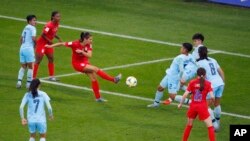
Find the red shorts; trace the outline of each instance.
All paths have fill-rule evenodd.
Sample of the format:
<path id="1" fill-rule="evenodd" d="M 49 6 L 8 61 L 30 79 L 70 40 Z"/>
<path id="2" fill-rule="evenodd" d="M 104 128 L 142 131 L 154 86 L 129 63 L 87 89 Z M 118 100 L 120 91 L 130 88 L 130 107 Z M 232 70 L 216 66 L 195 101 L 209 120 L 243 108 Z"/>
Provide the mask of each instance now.
<path id="1" fill-rule="evenodd" d="M 44 46 L 48 43 L 40 41 L 39 41 L 37 41 L 36 48 L 35 52 L 39 54 L 43 54 L 41 55 L 48 54 L 53 54 L 54 52 L 54 48 L 47 48 Z"/>
<path id="2" fill-rule="evenodd" d="M 84 69 L 86 66 L 86 65 L 90 64 L 86 62 L 87 63 L 72 63 L 73 68 L 77 71 L 80 72 L 84 73 Z"/>
<path id="3" fill-rule="evenodd" d="M 208 108 L 206 103 L 202 104 L 191 104 L 189 108 L 187 113 L 187 117 L 190 118 L 195 119 L 197 116 L 198 115 L 200 120 L 204 120 L 208 118 L 210 115 L 208 111 Z"/>

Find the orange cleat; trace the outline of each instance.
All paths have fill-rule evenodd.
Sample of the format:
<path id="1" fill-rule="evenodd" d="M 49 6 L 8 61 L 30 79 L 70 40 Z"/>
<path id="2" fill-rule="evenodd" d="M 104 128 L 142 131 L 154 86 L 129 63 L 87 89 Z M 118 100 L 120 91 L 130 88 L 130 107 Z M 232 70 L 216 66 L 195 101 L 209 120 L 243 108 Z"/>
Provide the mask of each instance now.
<path id="1" fill-rule="evenodd" d="M 171 104 L 171 101 L 168 99 L 162 102 L 164 103 L 162 104 L 167 105 Z"/>

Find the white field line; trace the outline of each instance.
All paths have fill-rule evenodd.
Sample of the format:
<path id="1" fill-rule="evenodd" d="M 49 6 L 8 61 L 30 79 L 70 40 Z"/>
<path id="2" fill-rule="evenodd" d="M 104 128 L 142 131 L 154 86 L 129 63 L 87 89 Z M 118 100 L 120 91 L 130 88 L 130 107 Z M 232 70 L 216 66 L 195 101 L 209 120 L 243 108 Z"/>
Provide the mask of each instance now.
<path id="1" fill-rule="evenodd" d="M 143 65 L 157 63 L 166 61 L 170 61 L 174 59 L 175 58 L 162 58 L 164 59 L 160 59 L 148 61 L 140 62 L 136 63 L 128 64 L 117 66 L 109 67 L 101 69 L 103 70 L 111 70 L 123 68 L 127 68 L 130 67 Z M 65 77 L 74 75 L 83 74 L 79 72 L 73 72 L 75 73 L 71 73 L 59 75 L 54 76 L 57 78 L 61 77 Z M 210 54 L 216 54 L 221 52 L 218 51 L 214 51 L 212 52 L 208 53 Z M 50 77 L 42 77 L 44 78 L 39 78 L 42 79 L 47 79 Z"/>
<path id="2" fill-rule="evenodd" d="M 139 37 L 132 36 L 120 34 L 112 33 L 108 32 L 100 31 L 89 29 L 76 27 L 65 25 L 60 25 L 61 28 L 72 29 L 70 30 L 84 31 L 88 31 L 94 33 L 105 35 L 117 37 L 128 39 L 137 40 L 147 42 L 161 44 L 167 45 L 175 47 L 180 47 L 181 45 L 182 44 L 173 43 L 165 41 L 156 40 L 150 39 Z M 250 58 L 250 55 L 238 53 L 229 52 L 220 50 L 214 50 L 210 49 L 210 51 L 219 51 L 220 53 L 234 56 L 238 56 L 241 57 Z M 11 20 L 22 21 L 26 21 L 25 19 L 13 17 L 10 16 L 0 15 L 0 18 L 11 19 Z M 45 22 L 39 21 L 36 22 L 40 24 L 45 24 Z"/>
<path id="3" fill-rule="evenodd" d="M 137 96 L 126 94 L 114 92 L 102 90 L 100 90 L 101 93 L 117 96 L 133 99 L 141 100 L 146 101 L 152 102 L 154 101 L 153 99 Z M 66 84 L 65 83 L 53 82 L 45 80 L 40 80 L 44 83 L 52 84 L 54 85 L 66 87 L 71 88 L 84 90 L 88 91 L 92 91 L 93 90 L 87 87 L 82 87 L 74 85 Z M 250 119 L 250 116 L 246 116 L 232 113 L 222 112 L 223 115 L 225 115 L 233 117 L 241 118 L 246 119 Z M 175 103 L 171 103 L 171 105 L 175 105 L 175 106 L 179 104 Z M 188 108 L 186 107 L 189 107 L 185 105 L 184 107 Z"/>

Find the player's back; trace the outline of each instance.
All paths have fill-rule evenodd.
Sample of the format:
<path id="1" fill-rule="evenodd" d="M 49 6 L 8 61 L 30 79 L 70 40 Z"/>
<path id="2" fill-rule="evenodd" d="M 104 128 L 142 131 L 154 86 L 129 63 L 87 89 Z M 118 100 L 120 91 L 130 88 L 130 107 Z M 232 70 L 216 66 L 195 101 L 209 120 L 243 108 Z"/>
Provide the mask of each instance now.
<path id="1" fill-rule="evenodd" d="M 34 42 L 32 38 L 34 36 L 36 36 L 36 28 L 33 26 L 29 24 L 27 25 L 26 25 L 22 33 L 22 43 L 21 47 L 24 48 L 28 47 L 33 48 L 34 46 Z"/>
<path id="2" fill-rule="evenodd" d="M 221 77 L 218 72 L 218 70 L 220 67 L 216 60 L 212 58 L 209 57 L 208 60 L 204 59 L 197 62 L 197 65 L 198 63 L 199 67 L 203 67 L 206 71 L 206 76 L 207 80 L 211 82 L 212 83 L 212 87 L 214 88 L 220 86 L 220 85 L 224 85 L 224 83 Z"/>
<path id="3" fill-rule="evenodd" d="M 34 98 L 33 97 L 31 93 L 32 92 L 27 92 L 26 95 L 26 97 L 28 105 L 28 110 L 27 115 L 29 123 L 30 122 L 46 122 L 45 105 L 45 101 L 49 101 L 50 99 L 46 93 L 42 91 L 38 90 L 38 96 Z"/>

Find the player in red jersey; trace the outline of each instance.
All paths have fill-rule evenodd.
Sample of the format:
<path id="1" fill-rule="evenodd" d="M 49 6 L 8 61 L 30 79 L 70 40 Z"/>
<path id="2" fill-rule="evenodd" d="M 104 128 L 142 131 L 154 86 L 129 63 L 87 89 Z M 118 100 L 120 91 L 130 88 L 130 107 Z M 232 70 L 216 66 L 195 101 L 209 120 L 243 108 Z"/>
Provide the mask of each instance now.
<path id="1" fill-rule="evenodd" d="M 212 88 L 210 82 L 206 80 L 205 79 L 206 72 L 204 68 L 199 68 L 197 71 L 198 78 L 191 80 L 186 91 L 183 95 L 182 99 L 179 105 L 178 104 L 178 108 L 181 108 L 184 101 L 188 94 L 192 94 L 191 97 L 192 101 L 188 110 L 187 114 L 188 120 L 187 125 L 184 132 L 183 137 L 183 141 L 187 141 L 191 131 L 193 123 L 193 121 L 197 116 L 198 115 L 200 120 L 204 121 L 208 129 L 208 132 L 210 141 L 215 141 L 215 136 L 214 129 L 210 115 L 208 111 L 208 103 L 207 105 L 206 98 L 207 94 L 211 94 L 210 95 L 214 102 L 214 97 Z"/>
<path id="2" fill-rule="evenodd" d="M 61 40 L 59 36 L 57 36 L 57 32 L 59 24 L 61 17 L 59 12 L 57 11 L 53 11 L 51 15 L 51 21 L 48 22 L 44 27 L 42 34 L 39 38 L 36 43 L 36 51 L 35 49 L 36 56 L 36 60 L 34 66 L 33 74 L 33 78 L 34 80 L 37 76 L 38 69 L 39 65 L 43 58 L 44 54 L 46 55 L 48 59 L 48 63 L 49 75 L 50 76 L 49 80 L 56 81 L 55 77 L 54 76 L 54 49 L 52 48 L 45 48 L 45 45 L 48 44 L 52 44 L 53 39 L 56 38 L 57 38 L 60 43 L 61 41 Z"/>
<path id="3" fill-rule="evenodd" d="M 80 36 L 80 40 L 78 40 L 71 42 L 62 42 L 56 43 L 52 45 L 46 45 L 47 48 L 51 48 L 59 46 L 64 46 L 68 47 L 72 49 L 72 65 L 75 70 L 79 72 L 85 73 L 90 79 L 92 83 L 92 88 L 97 102 L 105 102 L 106 100 L 100 97 L 99 86 L 97 79 L 97 75 L 104 79 L 112 82 L 117 83 L 119 82 L 121 78 L 121 74 L 120 74 L 115 77 L 110 76 L 103 71 L 97 67 L 90 64 L 88 59 L 92 57 L 92 39 L 93 39 L 92 35 L 88 32 L 82 32 Z"/>

